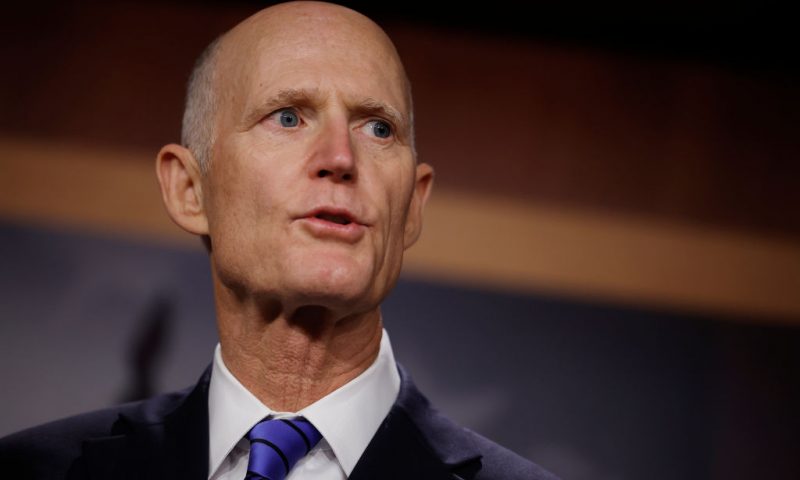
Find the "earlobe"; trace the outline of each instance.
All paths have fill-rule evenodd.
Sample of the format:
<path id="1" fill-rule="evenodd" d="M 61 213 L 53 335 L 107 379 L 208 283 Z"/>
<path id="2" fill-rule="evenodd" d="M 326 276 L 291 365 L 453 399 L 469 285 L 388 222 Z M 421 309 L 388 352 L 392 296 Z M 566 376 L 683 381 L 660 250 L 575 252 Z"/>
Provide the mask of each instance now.
<path id="1" fill-rule="evenodd" d="M 425 163 L 419 163 L 416 168 L 416 174 L 414 190 L 406 221 L 404 240 L 404 248 L 407 249 L 414 245 L 422 232 L 422 223 L 423 211 L 433 186 L 434 171 L 432 167 Z"/>
<path id="2" fill-rule="evenodd" d="M 198 164 L 192 153 L 185 147 L 175 144 L 168 144 L 159 151 L 156 161 L 156 171 L 160 186 L 163 200 L 168 213 L 171 218 L 178 226 L 191 233 L 199 235 L 208 235 L 208 224 L 203 205 L 201 175 Z"/>

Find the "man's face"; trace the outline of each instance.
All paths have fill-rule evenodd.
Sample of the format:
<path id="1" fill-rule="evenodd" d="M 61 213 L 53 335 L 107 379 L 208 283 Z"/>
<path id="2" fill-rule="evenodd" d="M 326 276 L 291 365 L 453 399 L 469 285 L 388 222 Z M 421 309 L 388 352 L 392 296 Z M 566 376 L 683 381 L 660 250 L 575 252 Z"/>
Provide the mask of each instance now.
<path id="1" fill-rule="evenodd" d="M 232 33 L 220 51 L 220 106 L 210 169 L 203 181 L 203 199 L 212 246 L 212 269 L 221 283 L 234 291 L 277 299 L 288 306 L 319 305 L 350 314 L 374 309 L 397 280 L 404 249 L 417 239 L 420 210 L 430 182 L 429 166 L 416 165 L 411 143 L 410 107 L 402 68 L 387 41 L 362 19 L 297 15 L 257 20 Z"/>

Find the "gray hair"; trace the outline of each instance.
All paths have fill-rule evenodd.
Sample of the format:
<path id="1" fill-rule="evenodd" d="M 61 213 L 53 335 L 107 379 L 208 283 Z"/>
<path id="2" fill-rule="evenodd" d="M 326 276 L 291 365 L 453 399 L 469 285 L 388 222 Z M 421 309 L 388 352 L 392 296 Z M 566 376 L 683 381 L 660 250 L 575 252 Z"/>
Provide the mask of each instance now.
<path id="1" fill-rule="evenodd" d="M 210 43 L 198 58 L 189 78 L 182 122 L 181 142 L 197 159 L 201 172 L 206 173 L 210 165 L 211 155 L 215 137 L 214 126 L 214 119 L 218 105 L 218 99 L 216 93 L 216 59 L 222 37 L 222 35 Z"/>

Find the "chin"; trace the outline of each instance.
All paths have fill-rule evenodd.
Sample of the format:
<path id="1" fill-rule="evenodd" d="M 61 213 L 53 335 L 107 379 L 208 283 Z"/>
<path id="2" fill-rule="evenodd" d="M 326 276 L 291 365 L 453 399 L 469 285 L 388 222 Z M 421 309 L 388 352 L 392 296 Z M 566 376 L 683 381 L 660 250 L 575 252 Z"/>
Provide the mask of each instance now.
<path id="1" fill-rule="evenodd" d="M 293 275 L 289 285 L 285 285 L 287 290 L 296 292 L 295 298 L 298 304 L 317 305 L 337 310 L 362 309 L 373 303 L 371 298 L 373 294 L 372 290 L 375 284 L 371 269 L 348 262 L 329 262 L 316 263 L 300 270 L 297 275 Z"/>

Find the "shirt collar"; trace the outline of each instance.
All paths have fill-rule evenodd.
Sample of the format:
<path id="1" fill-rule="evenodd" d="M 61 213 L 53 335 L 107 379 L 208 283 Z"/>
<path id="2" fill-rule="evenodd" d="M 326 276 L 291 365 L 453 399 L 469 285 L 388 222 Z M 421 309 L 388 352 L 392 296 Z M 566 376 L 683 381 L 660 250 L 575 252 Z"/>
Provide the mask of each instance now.
<path id="1" fill-rule="evenodd" d="M 239 441 L 255 424 L 273 412 L 264 405 L 235 378 L 225 365 L 221 355 L 221 348 L 218 343 L 215 349 L 208 397 L 209 419 L 209 474 L 214 474 Z"/>
<path id="2" fill-rule="evenodd" d="M 318 429 L 333 451 L 345 474 L 349 476 L 396 399 L 400 388 L 400 379 L 387 332 L 383 330 L 378 356 L 369 368 L 348 383 L 297 413 L 305 417 Z M 276 413 L 264 405 L 237 380 L 226 367 L 221 355 L 221 348 L 219 343 L 215 350 L 209 389 L 209 473 L 213 474 L 251 427 L 267 416 Z"/>

